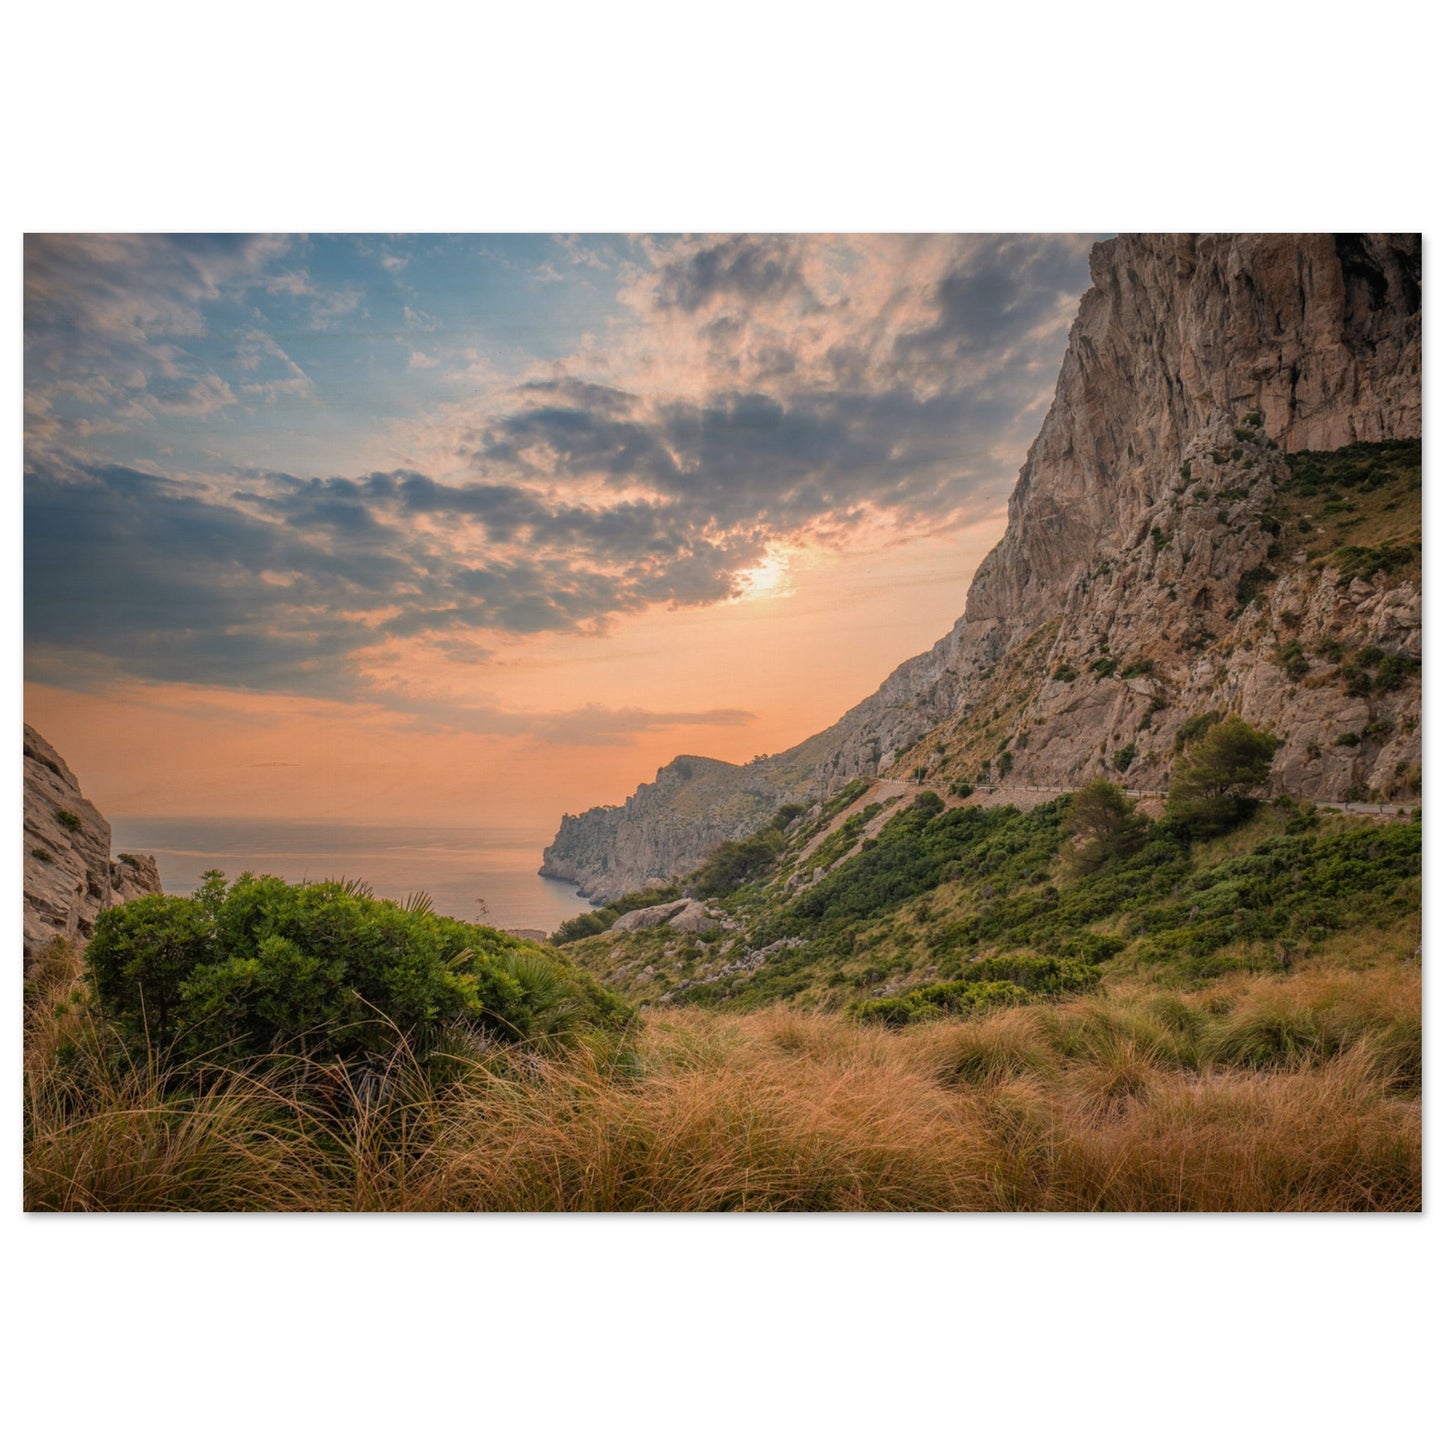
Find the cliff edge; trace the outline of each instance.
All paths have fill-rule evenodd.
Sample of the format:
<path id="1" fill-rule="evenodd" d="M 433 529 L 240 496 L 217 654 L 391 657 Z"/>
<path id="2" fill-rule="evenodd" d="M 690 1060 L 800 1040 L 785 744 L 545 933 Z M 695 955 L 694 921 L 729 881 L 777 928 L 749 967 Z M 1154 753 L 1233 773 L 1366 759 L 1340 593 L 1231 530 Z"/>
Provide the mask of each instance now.
<path id="1" fill-rule="evenodd" d="M 24 877 L 23 952 L 27 961 L 58 937 L 82 944 L 89 938 L 99 911 L 163 889 L 154 856 L 123 855 L 111 860 L 111 825 L 81 792 L 79 782 L 58 753 L 33 727 L 24 726 Z"/>
<path id="2" fill-rule="evenodd" d="M 1007 531 L 974 575 L 959 622 L 930 651 L 906 662 L 838 723 L 787 752 L 745 767 L 681 758 L 622 805 L 565 818 L 542 869 L 604 898 L 692 868 L 723 838 L 745 836 L 778 802 L 823 797 L 857 776 L 895 776 L 960 788 L 999 780 L 1068 789 L 1101 772 L 1141 791 L 1166 787 L 1179 730 L 1206 712 L 1240 712 L 1285 740 L 1274 764 L 1273 787 L 1320 800 L 1414 801 L 1420 790 L 1420 483 L 1421 389 L 1421 246 L 1419 236 L 1351 235 L 1135 235 L 1099 243 L 1048 413 L 1010 499 Z"/>

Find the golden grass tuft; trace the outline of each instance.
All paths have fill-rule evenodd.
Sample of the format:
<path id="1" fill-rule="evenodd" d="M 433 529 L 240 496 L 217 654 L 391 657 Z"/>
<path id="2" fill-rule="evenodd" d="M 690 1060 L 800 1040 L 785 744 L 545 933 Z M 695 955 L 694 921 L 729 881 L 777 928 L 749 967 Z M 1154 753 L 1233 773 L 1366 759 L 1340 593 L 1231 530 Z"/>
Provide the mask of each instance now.
<path id="1" fill-rule="evenodd" d="M 778 1210 L 1406 1210 L 1420 1209 L 1420 971 L 1398 965 L 1223 980 L 1191 996 L 1131 984 L 1114 995 L 1009 1009 L 895 1031 L 780 1008 L 745 1016 L 654 1010 L 631 1039 L 595 1039 L 557 1058 L 517 1049 L 469 1052 L 463 1039 L 451 1068 L 420 1067 L 402 1043 L 366 1077 L 280 1057 L 194 1083 L 170 1079 L 154 1061 L 124 1060 L 76 991 L 76 960 L 34 975 L 27 1010 L 26 1201 L 27 1209 L 689 1211 Z"/>

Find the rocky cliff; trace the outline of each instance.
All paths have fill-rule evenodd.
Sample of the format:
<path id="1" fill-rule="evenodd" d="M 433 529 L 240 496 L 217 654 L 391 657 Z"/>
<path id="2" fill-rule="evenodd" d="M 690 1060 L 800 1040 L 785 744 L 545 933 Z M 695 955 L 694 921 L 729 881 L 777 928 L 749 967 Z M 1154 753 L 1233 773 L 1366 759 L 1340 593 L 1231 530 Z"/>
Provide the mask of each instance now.
<path id="1" fill-rule="evenodd" d="M 642 784 L 624 805 L 594 808 L 581 815 L 564 815 L 554 842 L 544 850 L 541 874 L 574 882 L 596 903 L 673 875 L 678 869 L 694 866 L 721 842 L 747 835 L 765 821 L 777 805 L 779 782 L 756 764 L 739 766 L 700 757 L 682 756 L 658 771 L 653 784 Z"/>
<path id="2" fill-rule="evenodd" d="M 99 911 L 161 889 L 161 881 L 154 857 L 124 854 L 113 861 L 110 856 L 111 830 L 108 822 L 80 791 L 79 783 L 62 758 L 38 732 L 27 724 L 24 730 L 24 954 L 27 960 L 57 937 L 82 942 L 89 937 Z"/>
<path id="3" fill-rule="evenodd" d="M 603 897 L 694 866 L 721 837 L 746 834 L 777 801 L 824 795 L 857 775 L 910 776 L 953 786 L 999 778 L 1062 789 L 1102 772 L 1140 790 L 1166 787 L 1177 733 L 1192 717 L 1236 711 L 1282 737 L 1273 786 L 1320 800 L 1417 798 L 1420 785 L 1419 451 L 1393 445 L 1421 436 L 1421 246 L 1417 236 L 1153 236 L 1124 236 L 1097 246 L 1050 410 L 1020 472 L 1004 537 L 977 570 L 959 622 L 931 651 L 907 662 L 835 725 L 783 755 L 715 776 L 727 788 L 700 810 L 682 789 L 641 789 L 626 805 L 565 820 L 543 868 Z"/>

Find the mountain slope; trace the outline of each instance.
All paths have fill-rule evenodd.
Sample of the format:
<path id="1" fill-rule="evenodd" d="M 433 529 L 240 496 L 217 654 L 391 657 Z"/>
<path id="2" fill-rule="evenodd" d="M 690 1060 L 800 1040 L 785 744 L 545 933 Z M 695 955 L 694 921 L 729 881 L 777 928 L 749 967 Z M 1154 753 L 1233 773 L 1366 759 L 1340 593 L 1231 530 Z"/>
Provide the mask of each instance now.
<path id="1" fill-rule="evenodd" d="M 1050 410 L 1018 478 L 1003 539 L 977 569 L 959 622 L 928 652 L 907 662 L 835 725 L 787 752 L 745 767 L 707 764 L 708 787 L 690 786 L 704 760 L 677 760 L 624 805 L 565 818 L 542 869 L 604 898 L 695 867 L 722 836 L 737 838 L 756 828 L 779 802 L 824 797 L 857 776 L 902 776 L 974 785 L 1006 773 L 1032 786 L 1068 788 L 1103 769 L 1135 788 L 1165 785 L 1178 729 L 1200 713 L 1239 711 L 1285 740 L 1275 762 L 1274 787 L 1326 800 L 1419 796 L 1419 450 L 1389 445 L 1421 436 L 1421 250 L 1418 236 L 1123 236 L 1097 246 Z"/>

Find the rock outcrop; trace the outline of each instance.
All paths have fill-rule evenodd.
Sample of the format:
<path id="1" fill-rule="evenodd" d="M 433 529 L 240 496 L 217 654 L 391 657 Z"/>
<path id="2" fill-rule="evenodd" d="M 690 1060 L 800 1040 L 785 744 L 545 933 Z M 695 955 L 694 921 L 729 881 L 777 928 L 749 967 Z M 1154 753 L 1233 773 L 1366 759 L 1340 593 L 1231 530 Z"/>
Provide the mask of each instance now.
<path id="1" fill-rule="evenodd" d="M 726 925 L 724 917 L 697 899 L 684 899 L 673 902 L 632 910 L 617 918 L 608 931 L 620 933 L 632 932 L 665 924 L 678 932 L 697 933 Z"/>
<path id="2" fill-rule="evenodd" d="M 113 861 L 110 856 L 111 830 L 109 823 L 81 793 L 78 781 L 58 753 L 33 727 L 24 726 L 24 955 L 28 960 L 57 937 L 81 943 L 88 939 L 100 910 L 162 889 L 155 857 L 124 854 Z"/>
<path id="3" fill-rule="evenodd" d="M 1142 790 L 1167 786 L 1175 734 L 1190 717 L 1236 711 L 1284 739 L 1271 778 L 1275 788 L 1323 800 L 1418 798 L 1420 759 L 1418 493 L 1400 511 L 1347 542 L 1403 538 L 1390 567 L 1373 567 L 1370 547 L 1313 549 L 1332 508 L 1351 509 L 1350 497 L 1290 495 L 1290 455 L 1421 436 L 1421 248 L 1418 236 L 1124 236 L 1097 246 L 1050 410 L 1011 494 L 1006 534 L 976 571 L 960 621 L 928 652 L 907 662 L 835 725 L 788 752 L 741 768 L 686 759 L 691 768 L 727 769 L 705 810 L 659 782 L 617 807 L 566 819 L 543 868 L 601 898 L 694 867 L 718 842 L 754 829 L 777 802 L 823 797 L 857 776 L 927 778 L 933 785 L 1011 775 L 1016 783 L 1069 788 L 1101 771 Z"/>

